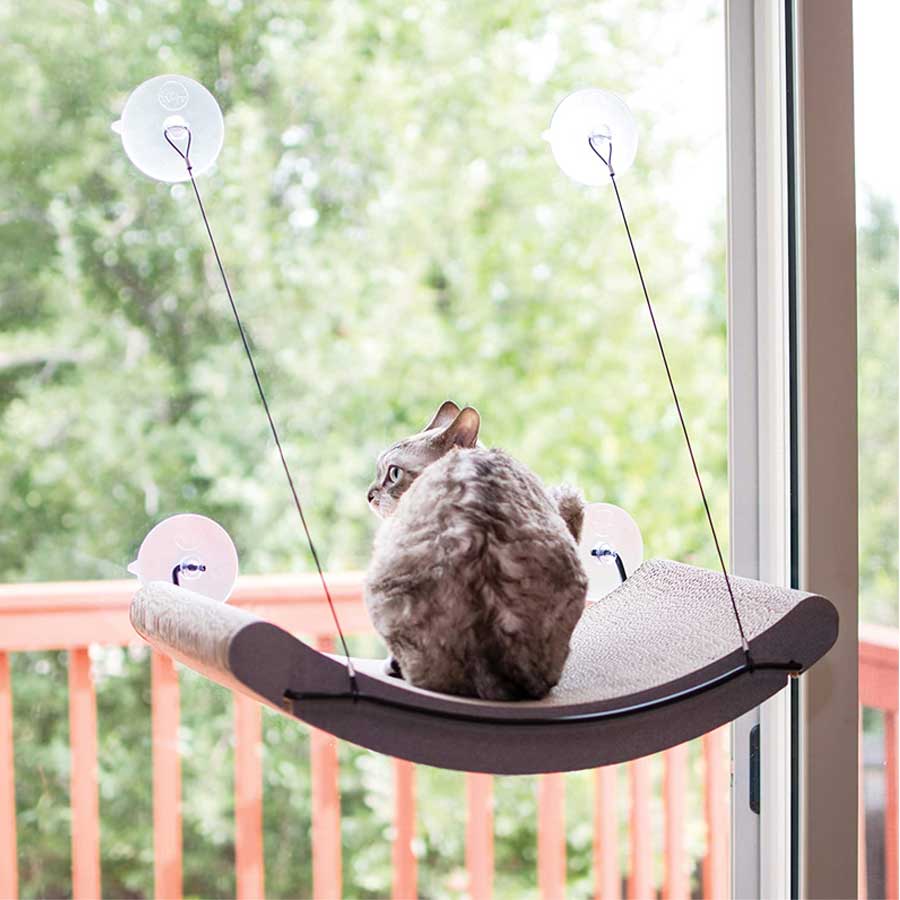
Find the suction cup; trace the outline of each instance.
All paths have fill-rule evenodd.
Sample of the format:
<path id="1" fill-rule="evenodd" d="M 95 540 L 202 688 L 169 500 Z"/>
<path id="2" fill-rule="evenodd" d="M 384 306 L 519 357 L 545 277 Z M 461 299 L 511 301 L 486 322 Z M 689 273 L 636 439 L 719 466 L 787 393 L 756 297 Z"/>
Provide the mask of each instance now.
<path id="1" fill-rule="evenodd" d="M 121 120 L 113 124 L 112 129 L 121 135 L 125 152 L 138 169 L 153 179 L 170 183 L 186 181 L 189 177 L 183 155 L 189 145 L 189 157 L 195 176 L 209 169 L 217 159 L 223 143 L 224 125 L 221 111 L 213 95 L 197 81 L 180 75 L 161 75 L 145 81 L 132 92 L 125 104 Z M 166 140 L 166 130 L 175 148 Z"/>
<path id="2" fill-rule="evenodd" d="M 550 144 L 555 160 L 566 175 L 581 184 L 598 185 L 609 181 L 609 168 L 591 147 L 591 143 L 603 158 L 609 161 L 616 175 L 621 174 L 631 167 L 635 158 L 638 140 L 636 121 L 630 109 L 618 95 L 600 89 L 590 88 L 576 91 L 563 99 L 555 109 L 548 130 L 543 135 Z"/>
<path id="3" fill-rule="evenodd" d="M 624 509 L 608 503 L 595 503 L 586 505 L 581 540 L 579 544 L 579 555 L 589 578 L 588 600 L 599 600 L 619 585 L 622 581 L 616 559 L 617 554 L 627 576 L 631 575 L 643 561 L 643 544 L 640 530 L 633 518 Z"/>
<path id="4" fill-rule="evenodd" d="M 197 514 L 180 514 L 168 518 L 157 524 L 146 536 L 139 550 L 137 559 L 128 566 L 128 571 L 138 577 L 142 584 L 158 581 L 172 582 L 214 600 L 226 601 L 230 595 L 236 580 L 238 569 L 237 553 L 233 543 L 226 531 L 212 519 Z"/>

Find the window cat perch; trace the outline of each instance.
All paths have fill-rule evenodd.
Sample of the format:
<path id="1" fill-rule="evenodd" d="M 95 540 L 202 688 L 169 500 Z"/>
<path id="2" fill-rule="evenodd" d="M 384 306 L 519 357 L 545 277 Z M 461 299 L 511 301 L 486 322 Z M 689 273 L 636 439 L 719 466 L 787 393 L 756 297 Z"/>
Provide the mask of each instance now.
<path id="1" fill-rule="evenodd" d="M 823 656 L 837 639 L 838 619 L 833 605 L 819 596 L 728 575 L 690 440 L 614 176 L 633 162 L 637 135 L 627 106 L 612 94 L 591 90 L 571 94 L 554 112 L 549 137 L 555 158 L 566 173 L 585 184 L 612 182 L 721 566 L 718 573 L 665 560 L 648 560 L 600 602 L 588 604 L 575 630 L 563 676 L 549 696 L 539 701 L 494 702 L 429 692 L 386 674 L 381 660 L 351 659 L 335 614 L 344 656 L 322 654 L 270 622 L 169 582 L 168 571 L 213 578 L 216 567 L 203 552 L 184 557 L 184 547 L 167 560 L 160 581 L 145 578 L 130 607 L 133 626 L 149 643 L 214 680 L 328 732 L 383 753 L 429 765 L 502 774 L 520 774 L 588 768 L 643 756 L 691 739 L 740 716 L 769 697 Z M 146 81 L 130 97 L 118 126 L 128 156 L 145 173 L 162 181 L 191 181 L 249 362 L 279 453 L 281 444 L 211 230 L 194 176 L 214 163 L 222 143 L 223 119 L 213 96 L 193 80 L 172 75 Z M 335 608 L 283 453 L 280 458 L 333 615 Z M 232 565 L 228 552 L 219 567 Z"/>
<path id="2" fill-rule="evenodd" d="M 437 767 L 502 774 L 522 774 L 583 769 L 636 758 L 679 744 L 730 721 L 772 696 L 786 684 L 789 674 L 804 671 L 828 650 L 837 636 L 837 612 L 821 597 L 735 577 L 734 583 L 756 667 L 749 671 L 727 604 L 722 603 L 721 574 L 665 560 L 649 560 L 603 600 L 589 605 L 575 630 L 561 682 L 541 701 L 491 702 L 424 691 L 385 673 L 383 660 L 353 659 L 358 694 L 349 693 L 346 659 L 319 652 L 282 629 L 247 612 L 160 581 L 144 586 L 135 597 L 130 610 L 133 626 L 150 644 L 213 680 L 334 735 L 385 754 Z"/>

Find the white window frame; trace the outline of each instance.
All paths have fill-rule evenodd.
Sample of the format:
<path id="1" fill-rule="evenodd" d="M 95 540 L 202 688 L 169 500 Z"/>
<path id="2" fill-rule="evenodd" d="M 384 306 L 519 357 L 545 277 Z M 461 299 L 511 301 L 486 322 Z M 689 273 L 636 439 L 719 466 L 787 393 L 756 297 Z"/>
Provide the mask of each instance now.
<path id="1" fill-rule="evenodd" d="M 729 433 L 729 453 L 732 565 L 735 573 L 783 585 L 790 585 L 790 392 L 788 311 L 789 287 L 787 258 L 788 238 L 784 26 L 780 3 L 730 0 L 726 5 L 728 135 Z M 791 840 L 790 817 L 790 698 L 784 691 L 733 725 L 732 858 L 733 895 L 740 899 L 790 897 Z M 750 810 L 750 730 L 758 724 L 760 737 L 760 815 Z"/>
<path id="2" fill-rule="evenodd" d="M 858 614 L 855 228 L 852 91 L 852 0 L 726 0 L 728 107 L 728 220 L 731 524 L 732 565 L 736 573 L 821 592 L 836 604 L 842 621 L 838 644 L 794 689 L 783 692 L 736 723 L 733 730 L 733 896 L 742 898 L 853 897 L 857 890 Z M 760 724 L 760 814 L 749 810 L 749 732 Z"/>

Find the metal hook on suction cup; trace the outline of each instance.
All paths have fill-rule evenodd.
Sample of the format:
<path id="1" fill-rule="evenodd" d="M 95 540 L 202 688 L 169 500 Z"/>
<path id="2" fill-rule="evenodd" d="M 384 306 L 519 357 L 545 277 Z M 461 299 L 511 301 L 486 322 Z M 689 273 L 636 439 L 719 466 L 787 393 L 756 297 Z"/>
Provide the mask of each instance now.
<path id="1" fill-rule="evenodd" d="M 186 123 L 183 122 L 175 124 L 171 124 L 164 128 L 163 134 L 166 141 L 185 162 L 189 174 L 192 173 L 192 166 L 189 157 L 192 139 L 192 133 L 190 128 Z M 181 150 L 170 136 L 170 131 L 180 130 L 186 132 L 187 136 L 187 143 L 184 151 Z"/>
<path id="2" fill-rule="evenodd" d="M 597 133 L 588 136 L 588 144 L 593 153 L 607 166 L 610 176 L 615 176 L 612 164 L 613 144 L 610 135 Z M 603 156 L 594 143 L 595 140 L 602 140 L 607 143 L 609 148 L 607 157 Z"/>
<path id="3" fill-rule="evenodd" d="M 179 574 L 181 572 L 206 572 L 206 566 L 198 563 L 179 563 L 172 569 L 172 580 L 175 585 L 180 587 Z"/>
<path id="4" fill-rule="evenodd" d="M 610 557 L 614 560 L 621 580 L 624 584 L 627 578 L 627 574 L 622 560 L 619 554 L 606 543 L 598 545 L 591 550 L 591 556 L 595 557 L 598 561 L 603 558 Z"/>

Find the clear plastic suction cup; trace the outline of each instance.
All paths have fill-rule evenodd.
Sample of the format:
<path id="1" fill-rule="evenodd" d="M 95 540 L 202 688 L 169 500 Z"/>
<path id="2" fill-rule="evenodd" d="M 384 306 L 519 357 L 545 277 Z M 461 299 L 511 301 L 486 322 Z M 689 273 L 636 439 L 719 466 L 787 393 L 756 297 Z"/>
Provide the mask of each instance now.
<path id="1" fill-rule="evenodd" d="M 233 542 L 225 530 L 213 520 L 197 514 L 180 514 L 168 518 L 159 523 L 148 533 L 140 547 L 137 559 L 128 566 L 128 571 L 139 578 L 142 584 L 158 581 L 174 583 L 214 600 L 226 601 L 230 595 L 236 580 L 238 569 L 238 557 Z"/>
<path id="2" fill-rule="evenodd" d="M 555 109 L 548 130 L 543 135 L 550 144 L 555 160 L 566 175 L 578 182 L 588 185 L 598 185 L 609 181 L 609 168 L 592 148 L 591 143 L 603 158 L 609 160 L 614 171 L 618 175 L 630 168 L 635 158 L 638 140 L 636 121 L 630 109 L 618 95 L 601 89 L 591 88 L 579 90 L 565 97 Z"/>
<path id="3" fill-rule="evenodd" d="M 620 584 L 622 580 L 616 560 L 617 553 L 627 576 L 631 575 L 643 561 L 643 543 L 640 530 L 635 521 L 624 509 L 608 503 L 595 503 L 586 505 L 581 539 L 579 545 L 579 555 L 589 579 L 588 600 L 599 600 Z"/>
<path id="4" fill-rule="evenodd" d="M 182 153 L 186 152 L 190 140 L 189 156 L 195 177 L 210 168 L 220 153 L 224 135 L 224 125 L 221 111 L 213 95 L 202 85 L 192 79 L 179 75 L 161 75 L 145 81 L 134 90 L 126 102 L 121 119 L 113 124 L 112 129 L 121 135 L 125 152 L 138 169 L 153 179 L 170 183 L 188 180 L 189 176 Z M 166 131 L 175 148 L 166 140 Z"/>

